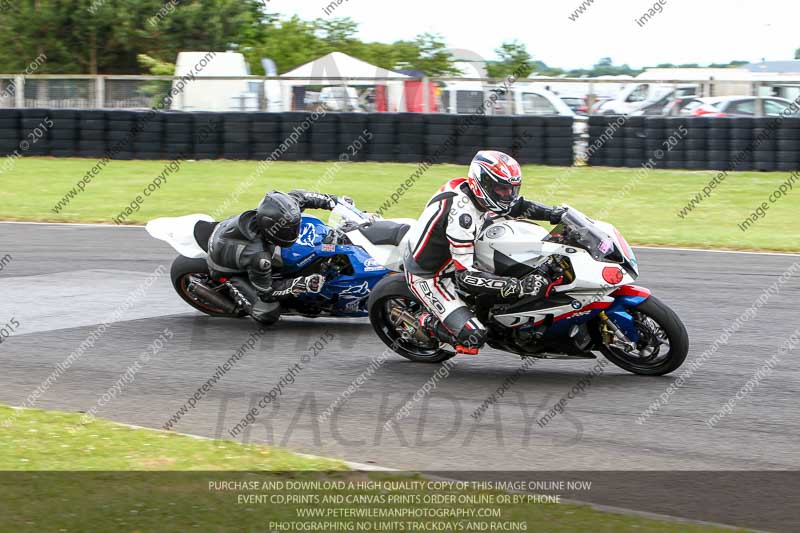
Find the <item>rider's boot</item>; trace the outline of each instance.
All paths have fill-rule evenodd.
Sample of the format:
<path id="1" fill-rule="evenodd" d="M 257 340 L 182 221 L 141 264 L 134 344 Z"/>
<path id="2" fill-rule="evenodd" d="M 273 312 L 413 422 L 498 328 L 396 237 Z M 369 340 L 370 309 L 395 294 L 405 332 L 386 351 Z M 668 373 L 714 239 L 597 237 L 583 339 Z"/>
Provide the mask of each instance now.
<path id="1" fill-rule="evenodd" d="M 427 333 L 429 337 L 436 339 L 443 343 L 453 345 L 457 353 L 465 354 L 477 355 L 479 351 L 478 347 L 465 346 L 459 343 L 458 339 L 450 332 L 446 328 L 438 318 L 427 312 L 423 312 L 418 319 L 418 324 L 421 329 Z"/>

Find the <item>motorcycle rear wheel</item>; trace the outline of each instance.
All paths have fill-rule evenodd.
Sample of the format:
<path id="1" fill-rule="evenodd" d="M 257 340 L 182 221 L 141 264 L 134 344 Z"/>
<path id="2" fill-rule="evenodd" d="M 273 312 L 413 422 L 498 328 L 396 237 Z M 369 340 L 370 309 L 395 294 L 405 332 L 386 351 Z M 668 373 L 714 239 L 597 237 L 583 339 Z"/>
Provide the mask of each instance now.
<path id="1" fill-rule="evenodd" d="M 191 282 L 202 283 L 207 287 L 213 290 L 216 283 L 211 279 L 206 260 L 201 258 L 192 259 L 179 255 L 173 262 L 171 268 L 171 279 L 174 289 L 185 302 L 194 308 L 210 316 L 239 318 L 246 315 L 246 312 L 228 313 L 208 302 L 191 293 L 188 288 Z"/>
<path id="2" fill-rule="evenodd" d="M 608 360 L 623 369 L 639 375 L 658 376 L 667 374 L 679 368 L 685 360 L 689 350 L 689 340 L 687 330 L 678 316 L 672 309 L 652 295 L 641 304 L 629 310 L 634 316 L 640 337 L 640 346 L 651 349 L 651 353 L 646 357 L 638 356 L 628 353 L 618 347 L 599 342 L 599 349 Z M 660 353 L 665 344 L 670 348 L 666 353 Z"/>
<path id="3" fill-rule="evenodd" d="M 456 353 L 443 349 L 437 341 L 433 341 L 427 346 L 404 333 L 400 320 L 394 320 L 391 315 L 417 316 L 424 311 L 424 307 L 410 290 L 403 275 L 391 275 L 386 277 L 377 284 L 370 295 L 368 302 L 369 318 L 375 332 L 386 345 L 401 356 L 412 361 L 427 363 L 440 363 L 453 357 Z"/>

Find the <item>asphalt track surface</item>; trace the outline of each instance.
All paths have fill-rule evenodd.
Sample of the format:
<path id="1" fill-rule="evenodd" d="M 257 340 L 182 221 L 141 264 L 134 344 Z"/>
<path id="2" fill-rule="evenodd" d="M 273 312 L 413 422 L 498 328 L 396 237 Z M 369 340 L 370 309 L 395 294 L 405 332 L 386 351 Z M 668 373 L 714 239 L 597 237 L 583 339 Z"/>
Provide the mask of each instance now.
<path id="1" fill-rule="evenodd" d="M 799 327 L 800 269 L 670 398 L 669 403 L 640 425 L 636 419 L 675 379 L 638 377 L 608 364 L 581 394 L 569 400 L 564 411 L 542 428 L 536 422 L 599 362 L 539 360 L 477 421 L 470 415 L 520 367 L 519 358 L 491 350 L 457 358 L 449 376 L 438 381 L 435 389 L 411 406 L 409 414 L 389 430 L 383 425 L 430 379 L 439 367 L 413 363 L 392 354 L 331 418 L 321 423 L 318 416 L 385 350 L 366 320 L 284 318 L 258 339 L 255 350 L 248 352 L 173 428 L 180 432 L 231 439 L 229 431 L 264 397 L 319 339 L 334 336 L 317 356 L 313 356 L 236 440 L 286 446 L 298 451 L 402 469 L 438 471 L 669 470 L 797 470 L 800 463 L 800 412 L 797 349 L 782 356 L 773 372 L 712 429 L 706 424 Z M 166 244 L 150 238 L 142 228 L 0 223 L 0 256 L 13 256 L 0 272 L 0 326 L 14 317 L 20 328 L 0 345 L 0 403 L 23 406 L 28 395 L 161 264 L 168 268 L 176 253 Z M 96 412 L 100 417 L 159 429 L 258 328 L 248 319 L 214 319 L 197 313 L 178 298 L 164 274 L 36 402 L 37 407 L 81 412 L 91 408 L 166 327 L 175 335 L 118 395 Z M 642 274 L 638 281 L 676 310 L 687 326 L 691 340 L 690 361 L 707 349 L 731 323 L 800 258 L 792 255 L 725 253 L 656 249 L 638 249 Z M 718 516 L 642 504 L 644 510 L 722 521 Z M 766 528 L 752 517 L 727 521 Z"/>

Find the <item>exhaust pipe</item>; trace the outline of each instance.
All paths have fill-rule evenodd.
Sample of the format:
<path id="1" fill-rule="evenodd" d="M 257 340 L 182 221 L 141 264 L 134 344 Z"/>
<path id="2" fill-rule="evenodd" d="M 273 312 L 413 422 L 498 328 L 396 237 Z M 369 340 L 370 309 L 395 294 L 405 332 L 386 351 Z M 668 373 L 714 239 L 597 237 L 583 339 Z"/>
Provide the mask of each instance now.
<path id="1" fill-rule="evenodd" d="M 215 291 L 212 290 L 200 283 L 192 282 L 187 286 L 187 290 L 199 298 L 217 307 L 226 313 L 231 314 L 235 312 L 237 307 L 236 303 L 224 297 Z"/>
<path id="2" fill-rule="evenodd" d="M 424 343 L 430 343 L 430 339 L 426 333 L 417 325 L 415 318 L 406 311 L 395 307 L 390 310 L 389 315 L 391 320 L 396 323 L 398 322 L 402 322 L 406 328 L 406 331 L 410 330 L 413 331 L 413 337 L 417 342 Z"/>

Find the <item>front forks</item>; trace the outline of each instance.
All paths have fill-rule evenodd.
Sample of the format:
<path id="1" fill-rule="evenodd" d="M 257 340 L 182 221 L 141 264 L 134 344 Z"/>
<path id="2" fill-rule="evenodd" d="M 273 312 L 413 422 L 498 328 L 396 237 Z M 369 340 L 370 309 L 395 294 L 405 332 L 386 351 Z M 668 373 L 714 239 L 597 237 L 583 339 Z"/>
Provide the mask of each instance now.
<path id="1" fill-rule="evenodd" d="M 612 322 L 604 310 L 598 314 L 600 321 L 600 331 L 603 338 L 603 342 L 607 345 L 613 344 L 615 339 L 623 345 L 626 352 L 630 352 L 636 350 L 636 345 L 628 339 L 626 335 Z"/>

